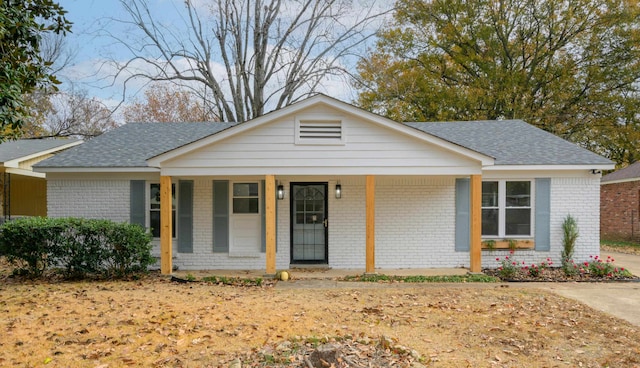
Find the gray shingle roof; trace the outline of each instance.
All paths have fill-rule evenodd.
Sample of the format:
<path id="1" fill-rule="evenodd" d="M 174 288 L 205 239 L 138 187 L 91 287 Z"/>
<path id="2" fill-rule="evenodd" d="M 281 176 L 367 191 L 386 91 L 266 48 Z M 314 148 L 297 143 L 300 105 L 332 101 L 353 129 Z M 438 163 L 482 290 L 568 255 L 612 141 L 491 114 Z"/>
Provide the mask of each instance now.
<path id="1" fill-rule="evenodd" d="M 405 123 L 407 125 L 451 142 L 495 158 L 495 165 L 587 165 L 612 164 L 612 161 L 520 120 L 502 120 L 498 121 L 441 122 L 427 123 Z"/>
<path id="2" fill-rule="evenodd" d="M 602 177 L 601 181 L 602 183 L 612 181 L 631 179 L 636 179 L 640 180 L 640 161 L 621 169 L 616 171 Z"/>
<path id="3" fill-rule="evenodd" d="M 93 167 L 147 167 L 146 160 L 152 157 L 163 153 L 229 128 L 236 123 L 129 123 L 99 136 L 71 149 L 39 163 L 34 167 L 80 167 L 84 168 Z"/>
<path id="4" fill-rule="evenodd" d="M 408 123 L 406 125 L 456 144 L 495 158 L 495 165 L 585 165 L 612 164 L 609 160 L 533 126 L 521 120 L 506 120 L 504 121 L 484 121 L 462 122 Z M 37 164 L 36 167 L 63 168 L 147 167 L 146 160 L 150 158 L 227 129 L 238 123 L 130 123 L 104 134 Z"/>
<path id="5" fill-rule="evenodd" d="M 32 155 L 41 152 L 64 146 L 79 141 L 76 139 L 22 139 L 24 140 L 7 141 L 0 144 L 0 162 L 4 163 L 5 162 Z"/>

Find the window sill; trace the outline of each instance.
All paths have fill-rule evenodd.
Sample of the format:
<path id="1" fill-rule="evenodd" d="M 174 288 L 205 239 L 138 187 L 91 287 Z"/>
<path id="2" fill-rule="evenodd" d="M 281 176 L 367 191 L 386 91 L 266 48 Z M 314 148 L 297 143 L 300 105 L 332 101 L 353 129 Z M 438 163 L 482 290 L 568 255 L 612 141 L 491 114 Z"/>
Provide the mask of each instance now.
<path id="1" fill-rule="evenodd" d="M 232 252 L 234 251 L 228 253 L 229 258 L 260 258 L 260 254 L 262 253 L 246 252 Z"/>
<path id="2" fill-rule="evenodd" d="M 482 241 L 481 249 L 485 250 L 512 249 L 512 247 L 517 250 L 518 249 L 535 249 L 535 241 L 526 239 L 524 240 L 518 240 L 514 239 L 510 241 L 511 240 L 494 240 L 488 239 Z M 490 243 L 493 242 L 493 245 Z M 509 244 L 514 243 L 516 244 Z"/>

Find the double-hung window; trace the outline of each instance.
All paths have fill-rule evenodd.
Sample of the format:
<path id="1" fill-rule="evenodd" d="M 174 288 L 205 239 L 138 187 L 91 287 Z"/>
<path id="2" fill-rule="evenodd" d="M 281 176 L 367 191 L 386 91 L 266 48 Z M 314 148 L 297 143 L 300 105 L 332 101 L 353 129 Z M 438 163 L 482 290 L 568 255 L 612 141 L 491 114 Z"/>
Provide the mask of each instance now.
<path id="1" fill-rule="evenodd" d="M 516 181 L 497 180 L 495 181 L 484 181 L 482 184 L 482 235 L 486 237 L 528 237 L 532 236 L 532 221 L 533 217 L 532 212 L 532 181 L 528 180 Z"/>
<path id="2" fill-rule="evenodd" d="M 160 212 L 160 184 L 156 183 L 151 183 L 149 191 L 150 196 L 149 201 L 149 225 L 153 237 L 160 237 L 161 215 Z M 172 194 L 172 237 L 175 238 L 176 218 L 176 197 L 175 184 L 172 184 L 171 192 Z"/>
<path id="3" fill-rule="evenodd" d="M 233 183 L 233 193 L 232 206 L 234 214 L 259 214 L 259 188 L 258 183 Z"/>

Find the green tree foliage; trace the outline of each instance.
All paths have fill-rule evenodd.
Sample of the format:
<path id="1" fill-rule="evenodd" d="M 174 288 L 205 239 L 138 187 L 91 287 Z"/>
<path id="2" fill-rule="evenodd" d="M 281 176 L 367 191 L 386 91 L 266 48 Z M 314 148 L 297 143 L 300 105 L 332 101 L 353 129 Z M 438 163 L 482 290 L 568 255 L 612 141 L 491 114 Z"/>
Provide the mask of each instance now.
<path id="1" fill-rule="evenodd" d="M 58 4 L 52 0 L 0 0 L 0 141 L 5 139 L 9 136 L 17 136 L 28 117 L 29 109 L 28 105 L 25 101 L 25 96 L 36 89 L 59 83 L 49 70 L 50 62 L 44 60 L 40 52 L 40 42 L 43 35 L 52 33 L 63 34 L 70 30 L 71 24 L 65 17 L 66 11 Z"/>
<path id="2" fill-rule="evenodd" d="M 638 91 L 640 75 L 640 7 L 637 0 L 474 0 L 398 0 L 394 22 L 384 30 L 374 51 L 358 64 L 360 93 L 358 102 L 362 107 L 400 121 L 466 120 L 489 119 L 521 119 L 624 164 L 640 160 L 640 151 L 636 143 L 640 140 L 639 104 Z"/>

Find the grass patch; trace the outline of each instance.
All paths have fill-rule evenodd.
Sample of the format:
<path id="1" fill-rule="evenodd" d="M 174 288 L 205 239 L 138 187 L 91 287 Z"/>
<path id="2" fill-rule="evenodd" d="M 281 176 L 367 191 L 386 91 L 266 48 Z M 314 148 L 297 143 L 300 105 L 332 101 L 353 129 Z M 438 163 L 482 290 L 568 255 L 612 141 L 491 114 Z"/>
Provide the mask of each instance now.
<path id="1" fill-rule="evenodd" d="M 217 284 L 236 286 L 255 286 L 260 287 L 263 283 L 263 279 L 259 277 L 257 278 L 243 278 L 237 277 L 215 276 L 202 277 L 202 281 Z"/>
<path id="2" fill-rule="evenodd" d="M 619 241 L 605 240 L 601 240 L 600 244 L 614 248 L 633 248 L 639 250 L 640 250 L 640 243 L 631 241 Z"/>
<path id="3" fill-rule="evenodd" d="M 399 276 L 379 274 L 372 275 L 368 275 L 346 276 L 341 280 L 346 281 L 371 282 L 393 282 L 416 283 L 468 283 L 472 282 L 483 283 L 491 283 L 500 282 L 499 278 L 482 274 L 453 275 L 449 276 L 423 276 L 419 275 L 415 276 Z"/>

